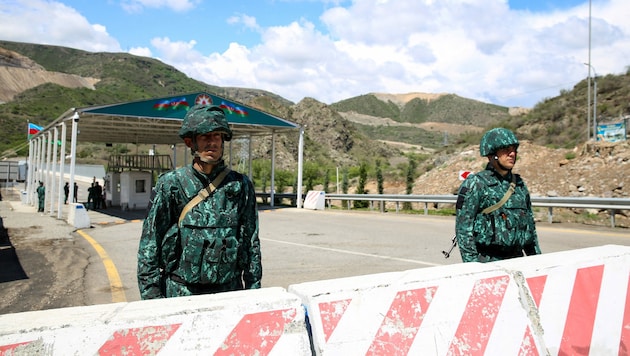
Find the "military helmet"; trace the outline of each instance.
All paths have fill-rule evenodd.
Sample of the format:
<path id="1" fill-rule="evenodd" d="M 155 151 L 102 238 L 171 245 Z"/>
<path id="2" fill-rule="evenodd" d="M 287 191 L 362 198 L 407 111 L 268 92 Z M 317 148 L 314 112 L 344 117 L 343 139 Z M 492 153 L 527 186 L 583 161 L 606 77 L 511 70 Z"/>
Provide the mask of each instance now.
<path id="1" fill-rule="evenodd" d="M 518 140 L 512 131 L 504 128 L 495 128 L 486 132 L 483 136 L 480 143 L 480 156 L 487 156 L 492 154 L 496 154 L 497 150 L 507 147 L 512 146 L 519 146 Z"/>
<path id="2" fill-rule="evenodd" d="M 198 135 L 213 132 L 224 132 L 224 141 L 230 141 L 232 137 L 232 132 L 225 117 L 225 113 L 220 107 L 212 105 L 195 105 L 189 109 L 183 120 L 182 125 L 179 131 L 179 135 L 182 139 L 187 137 L 192 138 Z"/>

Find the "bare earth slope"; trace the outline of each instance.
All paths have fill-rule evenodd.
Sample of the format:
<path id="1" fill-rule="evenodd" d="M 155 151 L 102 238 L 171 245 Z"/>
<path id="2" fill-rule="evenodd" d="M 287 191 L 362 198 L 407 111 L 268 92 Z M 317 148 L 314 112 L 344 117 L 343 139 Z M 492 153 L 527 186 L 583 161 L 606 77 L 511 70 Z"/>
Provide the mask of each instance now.
<path id="1" fill-rule="evenodd" d="M 52 83 L 71 88 L 85 87 L 90 89 L 94 89 L 94 85 L 100 80 L 93 78 L 86 78 L 79 76 L 70 74 L 48 71 L 33 61 L 15 52 L 0 48 L 0 102 L 7 102 L 13 99 L 14 96 L 24 91 L 46 83 Z"/>

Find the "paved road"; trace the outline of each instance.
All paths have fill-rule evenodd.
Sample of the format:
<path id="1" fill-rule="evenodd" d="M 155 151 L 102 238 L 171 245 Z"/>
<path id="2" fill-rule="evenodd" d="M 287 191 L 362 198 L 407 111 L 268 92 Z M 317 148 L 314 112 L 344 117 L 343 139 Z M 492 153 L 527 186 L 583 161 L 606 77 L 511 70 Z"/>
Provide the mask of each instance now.
<path id="1" fill-rule="evenodd" d="M 0 220 L 8 233 L 0 248 L 3 259 L 0 263 L 0 284 L 4 291 L 0 304 L 0 313 L 10 313 L 23 311 L 139 300 L 136 282 L 136 256 L 141 228 L 142 211 L 122 211 L 115 209 L 88 212 L 93 227 L 76 231 L 61 220 L 34 212 L 36 208 L 6 201 L 1 203 Z M 279 286 L 283 287 L 302 282 L 461 263 L 457 248 L 448 260 L 440 252 L 449 247 L 454 228 L 454 218 L 374 212 L 319 211 L 291 208 L 261 209 L 259 214 L 264 273 L 263 287 Z M 630 233 L 624 229 L 599 228 L 576 225 L 539 223 L 537 227 L 543 252 L 547 253 L 609 244 L 630 245 Z"/>
<path id="2" fill-rule="evenodd" d="M 458 250 L 454 250 L 450 258 L 446 260 L 441 251 L 449 248 L 455 221 L 452 217 L 436 217 L 417 215 L 366 213 L 358 213 L 343 211 L 315 211 L 291 208 L 260 210 L 260 233 L 264 272 L 263 287 L 279 286 L 283 287 L 302 282 L 429 267 L 462 262 Z M 114 263 L 122 281 L 126 301 L 139 300 L 135 277 L 138 240 L 141 230 L 141 221 L 90 229 L 85 231 L 105 249 Z M 538 227 L 542 250 L 546 253 L 610 244 L 630 245 L 630 233 L 625 230 L 605 228 L 589 228 L 579 225 L 552 225 L 541 223 Z M 112 301 L 112 295 L 107 286 L 106 274 L 102 263 L 91 263 L 88 271 L 93 275 L 87 279 L 94 282 L 92 290 L 99 299 L 94 302 L 105 303 Z"/>

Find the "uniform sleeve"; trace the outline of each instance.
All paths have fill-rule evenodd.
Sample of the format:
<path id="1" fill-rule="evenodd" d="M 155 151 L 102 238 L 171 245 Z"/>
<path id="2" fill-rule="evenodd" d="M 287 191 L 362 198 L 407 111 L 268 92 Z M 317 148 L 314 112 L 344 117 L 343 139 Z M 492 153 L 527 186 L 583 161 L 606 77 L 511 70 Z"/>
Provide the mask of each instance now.
<path id="1" fill-rule="evenodd" d="M 170 220 L 170 193 L 165 192 L 164 184 L 159 180 L 152 195 L 148 214 L 143 223 L 142 233 L 139 244 L 138 254 L 137 276 L 141 299 L 152 299 L 165 297 L 161 287 L 161 264 L 160 262 L 162 241 L 167 231 L 172 224 Z"/>
<path id="2" fill-rule="evenodd" d="M 252 289 L 261 288 L 262 270 L 261 254 L 259 236 L 259 226 L 258 215 L 255 192 L 252 183 L 247 177 L 243 177 L 245 190 L 240 225 L 239 229 L 245 245 L 242 265 L 244 270 L 243 275 L 243 279 L 246 289 Z"/>
<path id="3" fill-rule="evenodd" d="M 527 187 L 523 185 L 526 195 L 527 204 L 528 210 L 528 232 L 532 235 L 530 240 L 534 242 L 533 243 L 523 246 L 523 250 L 527 256 L 532 255 L 541 254 L 541 250 L 539 244 L 535 225 L 535 221 L 532 208 L 530 194 Z"/>
<path id="4" fill-rule="evenodd" d="M 479 257 L 473 235 L 473 226 L 476 215 L 479 210 L 480 198 L 478 184 L 475 184 L 476 180 L 474 175 L 466 179 L 460 187 L 456 205 L 456 237 L 463 263 L 464 262 L 479 262 Z"/>

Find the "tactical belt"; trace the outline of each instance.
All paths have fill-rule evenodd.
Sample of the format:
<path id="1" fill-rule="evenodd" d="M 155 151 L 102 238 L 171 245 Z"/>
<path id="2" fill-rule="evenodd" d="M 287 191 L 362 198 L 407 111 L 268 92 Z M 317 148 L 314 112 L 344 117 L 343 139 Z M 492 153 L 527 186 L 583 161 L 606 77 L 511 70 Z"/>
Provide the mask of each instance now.
<path id="1" fill-rule="evenodd" d="M 235 289 L 233 286 L 233 282 L 229 282 L 224 284 L 197 283 L 189 283 L 177 275 L 175 274 L 170 274 L 169 278 L 174 282 L 181 285 L 185 286 L 193 292 L 200 292 L 204 293 L 213 292 L 221 292 Z"/>
<path id="2" fill-rule="evenodd" d="M 522 247 L 518 246 L 516 247 L 512 246 L 492 245 L 483 245 L 477 244 L 476 246 L 477 252 L 481 255 L 486 256 L 508 258 L 515 257 L 519 257 L 523 256 Z"/>

